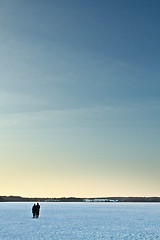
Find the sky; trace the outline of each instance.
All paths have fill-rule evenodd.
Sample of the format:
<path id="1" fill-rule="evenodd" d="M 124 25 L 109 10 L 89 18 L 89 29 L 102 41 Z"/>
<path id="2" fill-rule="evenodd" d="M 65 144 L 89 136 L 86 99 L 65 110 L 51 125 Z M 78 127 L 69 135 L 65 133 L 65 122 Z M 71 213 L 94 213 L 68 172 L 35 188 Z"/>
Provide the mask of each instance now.
<path id="1" fill-rule="evenodd" d="M 159 13 L 160 5 L 159 0 L 136 0 L 132 1 L 124 0 L 83 0 L 79 1 L 71 0 L 13 0 L 0 0 L 0 160 L 1 164 L 0 173 L 0 195 L 14 195 L 32 197 L 91 197 L 124 196 L 160 196 L 160 172 L 160 70 L 159 66 L 160 54 L 160 32 L 159 27 L 160 17 Z"/>

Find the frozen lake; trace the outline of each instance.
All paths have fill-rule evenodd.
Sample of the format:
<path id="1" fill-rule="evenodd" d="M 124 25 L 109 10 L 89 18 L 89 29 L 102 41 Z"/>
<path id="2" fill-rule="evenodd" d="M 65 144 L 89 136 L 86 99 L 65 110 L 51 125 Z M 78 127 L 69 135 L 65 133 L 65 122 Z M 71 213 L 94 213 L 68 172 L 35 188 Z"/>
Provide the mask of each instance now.
<path id="1" fill-rule="evenodd" d="M 31 210 L 33 203 L 0 203 L 0 240 L 34 240 L 32 239 L 41 240 L 84 240 L 108 240 L 112 239 L 119 240 L 123 240 L 127 239 L 138 240 L 144 239 L 145 240 L 160 239 L 160 203 L 40 203 L 41 207 L 40 215 L 40 219 L 33 219 L 32 217 Z"/>

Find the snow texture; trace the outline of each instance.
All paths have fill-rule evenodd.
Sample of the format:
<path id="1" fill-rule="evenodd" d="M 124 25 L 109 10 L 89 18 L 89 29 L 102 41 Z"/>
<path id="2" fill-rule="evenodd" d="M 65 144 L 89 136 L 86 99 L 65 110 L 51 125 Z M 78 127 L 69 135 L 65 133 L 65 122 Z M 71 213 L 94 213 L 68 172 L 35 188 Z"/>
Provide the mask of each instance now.
<path id="1" fill-rule="evenodd" d="M 31 210 L 33 203 L 0 203 L 0 240 L 56 240 L 124 240 L 145 240 L 160 239 L 160 203 L 41 203 L 40 218 L 36 219 L 32 218 Z"/>

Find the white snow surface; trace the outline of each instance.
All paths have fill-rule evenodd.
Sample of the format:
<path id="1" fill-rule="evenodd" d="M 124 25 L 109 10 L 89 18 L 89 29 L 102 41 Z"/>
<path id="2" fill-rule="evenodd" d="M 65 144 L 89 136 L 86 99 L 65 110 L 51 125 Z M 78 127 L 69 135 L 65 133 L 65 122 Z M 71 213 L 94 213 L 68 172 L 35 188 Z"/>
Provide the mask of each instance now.
<path id="1" fill-rule="evenodd" d="M 160 203 L 41 203 L 40 218 L 36 219 L 32 218 L 31 210 L 33 203 L 0 203 L 0 240 L 46 240 L 95 240 L 124 240 L 128 239 L 137 240 L 145 240 L 160 239 Z"/>

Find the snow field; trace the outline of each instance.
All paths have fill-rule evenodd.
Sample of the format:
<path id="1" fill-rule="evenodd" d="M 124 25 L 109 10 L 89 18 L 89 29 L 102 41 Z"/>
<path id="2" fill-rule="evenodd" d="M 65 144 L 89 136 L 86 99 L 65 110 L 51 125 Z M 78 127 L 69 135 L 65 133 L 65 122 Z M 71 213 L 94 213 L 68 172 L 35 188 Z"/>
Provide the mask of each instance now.
<path id="1" fill-rule="evenodd" d="M 39 219 L 33 219 L 32 216 L 31 210 L 33 203 L 0 203 L 0 240 L 79 240 L 131 240 L 145 240 L 160 239 L 160 203 L 40 203 L 41 207 Z"/>

